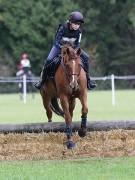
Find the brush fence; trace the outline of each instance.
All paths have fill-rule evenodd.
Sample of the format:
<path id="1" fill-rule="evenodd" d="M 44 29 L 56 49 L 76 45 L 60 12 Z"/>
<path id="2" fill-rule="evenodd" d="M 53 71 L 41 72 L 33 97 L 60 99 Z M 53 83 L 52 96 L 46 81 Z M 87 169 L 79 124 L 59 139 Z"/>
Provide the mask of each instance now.
<path id="1" fill-rule="evenodd" d="M 50 122 L 48 123 L 36 123 L 18 124 L 1 124 L 0 127 L 0 133 L 36 133 L 47 132 L 45 133 L 52 132 L 64 132 L 65 130 L 65 122 Z M 122 121 L 102 121 L 88 122 L 87 125 L 87 130 L 90 131 L 107 131 L 117 129 L 131 130 L 135 130 L 135 120 L 133 121 L 126 121 L 120 120 Z M 73 130 L 73 132 L 78 131 L 80 127 L 80 123 L 82 122 L 78 121 L 80 122 L 73 122 L 72 126 Z"/>

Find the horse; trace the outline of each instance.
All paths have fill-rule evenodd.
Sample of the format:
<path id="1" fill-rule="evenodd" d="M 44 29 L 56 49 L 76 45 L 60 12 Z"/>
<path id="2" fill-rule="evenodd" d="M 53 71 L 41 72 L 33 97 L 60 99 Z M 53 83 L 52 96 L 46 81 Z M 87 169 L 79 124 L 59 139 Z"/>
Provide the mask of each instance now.
<path id="1" fill-rule="evenodd" d="M 82 137 L 86 136 L 87 128 L 87 115 L 88 111 L 87 98 L 87 85 L 86 74 L 82 66 L 80 55 L 81 54 L 81 50 L 80 48 L 76 50 L 70 45 L 68 44 L 64 44 L 61 50 L 61 61 L 55 73 L 54 80 L 54 81 L 48 79 L 43 85 L 40 90 L 40 94 L 41 94 L 44 107 L 48 118 L 48 122 L 52 122 L 52 110 L 53 110 L 58 114 L 64 116 L 65 122 L 65 131 L 67 138 L 66 145 L 68 149 L 71 149 L 75 147 L 75 142 L 73 142 L 72 133 L 72 120 L 74 108 L 75 108 L 76 98 L 79 98 L 80 101 L 82 106 L 81 115 L 81 126 L 78 132 L 79 136 Z M 59 98 L 61 106 L 62 108 L 62 112 L 58 105 L 56 100 L 58 100 Z"/>

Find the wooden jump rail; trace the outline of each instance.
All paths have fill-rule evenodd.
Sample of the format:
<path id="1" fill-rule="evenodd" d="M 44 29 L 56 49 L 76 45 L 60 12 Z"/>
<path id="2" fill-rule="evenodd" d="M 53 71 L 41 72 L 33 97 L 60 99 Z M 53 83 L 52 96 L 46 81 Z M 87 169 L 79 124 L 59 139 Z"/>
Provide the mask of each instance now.
<path id="1" fill-rule="evenodd" d="M 65 122 L 53 122 L 49 123 L 36 123 L 18 124 L 1 124 L 0 127 L 0 133 L 6 133 L 4 134 L 11 133 L 36 133 L 47 132 L 45 133 L 52 132 L 64 132 L 65 128 Z M 88 122 L 87 127 L 88 131 L 106 131 L 116 129 L 134 130 L 135 130 L 135 120 L 133 121 L 124 121 L 120 120 L 122 121 L 102 121 Z M 80 127 L 80 122 L 73 122 L 73 131 L 78 131 L 78 130 Z"/>

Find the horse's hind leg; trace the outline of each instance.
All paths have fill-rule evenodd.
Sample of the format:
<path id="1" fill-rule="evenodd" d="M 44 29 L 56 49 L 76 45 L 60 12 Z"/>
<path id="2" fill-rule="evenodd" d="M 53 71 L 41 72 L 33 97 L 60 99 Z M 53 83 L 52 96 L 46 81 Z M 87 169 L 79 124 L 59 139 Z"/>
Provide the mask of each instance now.
<path id="1" fill-rule="evenodd" d="M 50 105 L 51 104 L 47 104 L 47 106 L 45 106 L 46 112 L 48 118 L 48 122 L 52 122 L 52 111 Z"/>
<path id="2" fill-rule="evenodd" d="M 52 111 L 50 105 L 51 97 L 46 96 L 45 94 L 46 93 L 42 91 L 41 94 L 43 102 L 44 107 L 46 111 L 47 119 L 48 117 L 48 122 L 52 122 Z"/>

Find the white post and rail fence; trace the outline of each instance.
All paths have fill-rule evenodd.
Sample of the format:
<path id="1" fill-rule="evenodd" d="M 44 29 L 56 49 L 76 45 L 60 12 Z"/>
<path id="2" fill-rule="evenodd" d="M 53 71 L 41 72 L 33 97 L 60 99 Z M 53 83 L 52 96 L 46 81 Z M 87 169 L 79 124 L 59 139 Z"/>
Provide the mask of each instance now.
<path id="1" fill-rule="evenodd" d="M 26 79 L 26 75 L 25 74 L 22 78 L 18 77 L 0 77 L 0 83 L 22 83 L 23 87 L 23 102 L 26 103 L 27 101 L 27 84 L 28 82 L 32 82 L 32 83 L 36 82 L 41 78 L 37 77 L 33 77 L 32 79 Z M 135 75 L 123 76 L 116 76 L 113 74 L 109 76 L 99 77 L 93 77 L 90 79 L 97 81 L 103 81 L 110 80 L 111 82 L 112 98 L 112 106 L 115 106 L 116 104 L 115 88 L 115 80 L 135 80 Z"/>

